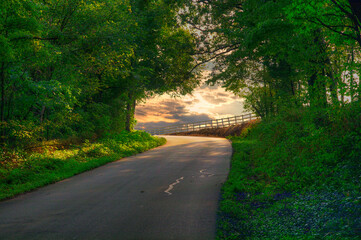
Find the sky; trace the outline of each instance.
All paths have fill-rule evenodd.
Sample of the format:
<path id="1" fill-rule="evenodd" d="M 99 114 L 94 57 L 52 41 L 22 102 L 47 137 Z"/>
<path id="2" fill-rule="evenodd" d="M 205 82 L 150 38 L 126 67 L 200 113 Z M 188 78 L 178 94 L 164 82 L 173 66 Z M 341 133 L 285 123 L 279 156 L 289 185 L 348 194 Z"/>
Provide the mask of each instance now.
<path id="1" fill-rule="evenodd" d="M 233 93 L 224 91 L 226 90 L 220 86 L 207 86 L 204 82 L 189 95 L 175 98 L 167 94 L 149 99 L 144 103 L 137 104 L 135 115 L 137 122 L 136 129 L 143 129 L 145 130 L 155 128 L 164 127 L 172 125 L 202 121 L 245 114 L 243 107 L 243 99 L 236 97 Z M 205 81 L 210 71 L 205 71 L 203 75 L 203 81 Z"/>

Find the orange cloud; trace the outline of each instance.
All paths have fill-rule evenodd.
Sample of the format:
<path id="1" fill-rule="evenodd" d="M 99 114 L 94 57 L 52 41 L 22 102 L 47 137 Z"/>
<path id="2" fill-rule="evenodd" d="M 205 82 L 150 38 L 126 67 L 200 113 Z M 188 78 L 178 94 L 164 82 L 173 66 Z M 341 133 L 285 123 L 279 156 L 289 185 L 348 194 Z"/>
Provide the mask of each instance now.
<path id="1" fill-rule="evenodd" d="M 192 95 L 183 96 L 182 98 L 174 98 L 167 95 L 160 96 L 150 99 L 146 102 L 137 106 L 135 116 L 138 122 L 136 129 L 152 128 L 189 122 L 204 121 L 206 120 L 239 115 L 243 113 L 243 100 L 226 91 L 221 86 L 211 86 L 203 85 L 195 90 Z"/>

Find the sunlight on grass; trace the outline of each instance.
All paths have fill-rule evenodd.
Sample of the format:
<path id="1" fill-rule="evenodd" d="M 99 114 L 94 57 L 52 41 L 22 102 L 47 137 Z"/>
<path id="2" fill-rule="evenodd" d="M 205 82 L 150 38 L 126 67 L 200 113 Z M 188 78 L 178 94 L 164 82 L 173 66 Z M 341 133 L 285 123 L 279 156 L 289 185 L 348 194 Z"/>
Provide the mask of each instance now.
<path id="1" fill-rule="evenodd" d="M 164 144 L 166 139 L 154 137 L 144 132 L 137 131 L 131 133 L 123 132 L 119 134 L 109 135 L 97 142 L 91 143 L 87 141 L 83 144 L 67 146 L 64 150 L 64 145 L 60 145 L 56 142 L 52 141 L 47 147 L 37 148 L 35 152 L 28 153 L 2 149 L 2 155 L 0 170 L 0 199 L 8 198 L 63 179 L 119 159 L 123 157 L 130 156 Z"/>

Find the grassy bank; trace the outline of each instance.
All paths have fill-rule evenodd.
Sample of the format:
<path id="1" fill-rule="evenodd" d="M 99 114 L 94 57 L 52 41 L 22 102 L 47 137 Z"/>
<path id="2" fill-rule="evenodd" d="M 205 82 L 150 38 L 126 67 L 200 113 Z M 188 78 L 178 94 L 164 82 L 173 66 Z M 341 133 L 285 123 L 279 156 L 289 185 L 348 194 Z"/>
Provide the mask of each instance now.
<path id="1" fill-rule="evenodd" d="M 264 121 L 249 131 L 246 137 L 232 137 L 234 152 L 229 178 L 223 188 L 218 224 L 217 239 L 353 239 L 361 239 L 361 110 L 359 106 L 349 106 L 343 108 L 312 111 L 308 110 L 291 111 L 277 117 Z"/>
<path id="2" fill-rule="evenodd" d="M 164 144 L 166 139 L 154 137 L 144 132 L 137 131 L 131 133 L 123 132 L 119 134 L 109 135 L 93 143 L 87 141 L 82 144 L 75 145 L 60 143 L 56 141 L 46 143 L 44 146 L 34 148 L 29 152 L 22 151 L 1 149 L 0 156 L 0 200 L 11 197 L 72 176 L 79 173 L 86 171 L 116 160 L 139 153 Z"/>

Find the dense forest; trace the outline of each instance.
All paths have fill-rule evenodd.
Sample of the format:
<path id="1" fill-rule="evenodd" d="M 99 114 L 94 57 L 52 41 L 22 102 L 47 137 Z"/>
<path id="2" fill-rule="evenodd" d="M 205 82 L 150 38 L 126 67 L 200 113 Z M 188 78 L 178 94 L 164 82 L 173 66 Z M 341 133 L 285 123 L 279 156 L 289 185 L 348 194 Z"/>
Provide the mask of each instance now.
<path id="1" fill-rule="evenodd" d="M 226 89 L 246 99 L 246 107 L 262 117 L 271 116 L 281 112 L 286 109 L 303 107 L 322 108 L 329 106 L 343 106 L 348 103 L 358 102 L 361 98 L 361 86 L 359 82 L 360 64 L 359 64 L 361 40 L 361 2 L 352 0 L 294 1 L 279 0 L 275 1 L 259 0 L 250 0 L 238 1 L 234 0 L 222 1 L 205 0 L 193 2 L 189 8 L 188 14 L 183 14 L 183 19 L 198 30 L 198 46 L 201 61 L 216 61 L 216 67 L 213 73 L 213 78 L 208 82 L 222 84 Z"/>
<path id="2" fill-rule="evenodd" d="M 109 132 L 119 132 L 125 129 L 131 131 L 135 123 L 134 112 L 136 102 L 152 95 L 172 92 L 184 94 L 190 92 L 197 84 L 194 71 L 192 55 L 196 47 L 195 42 L 188 30 L 181 25 L 177 18 L 180 5 L 175 1 L 107 0 L 32 0 L 26 1 L 6 0 L 0 2 L 0 95 L 1 143 L 9 145 L 27 145 L 38 141 L 75 136 L 82 138 L 93 139 Z"/>
<path id="3" fill-rule="evenodd" d="M 330 106 L 342 106 L 359 101 L 361 92 L 358 75 L 360 70 L 361 23 L 361 7 L 358 1 L 333 0 L 315 1 L 261 1 L 257 0 L 237 1 L 232 0 L 224 1 L 169 1 L 127 0 L 81 1 L 77 0 L 47 1 L 36 0 L 26 1 L 5 0 L 0 3 L 0 52 L 0 111 L 2 143 L 25 143 L 75 135 L 86 138 L 96 137 L 108 132 L 132 129 L 135 122 L 134 113 L 136 102 L 153 95 L 168 92 L 183 94 L 189 93 L 199 82 L 195 69 L 203 63 L 214 60 L 216 66 L 209 84 L 221 84 L 228 90 L 246 99 L 246 108 L 256 113 L 263 118 L 277 114 L 287 109 L 304 107 L 323 108 Z"/>

